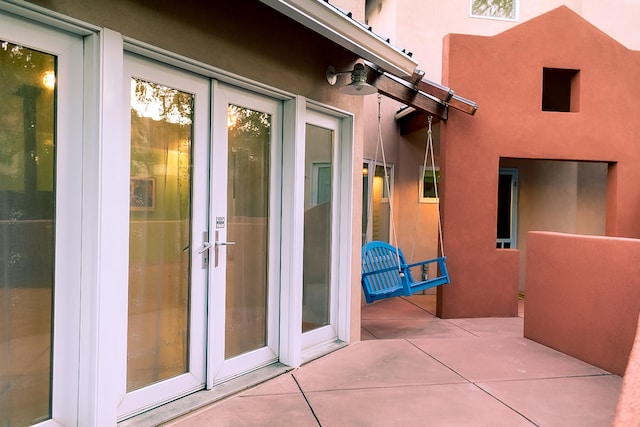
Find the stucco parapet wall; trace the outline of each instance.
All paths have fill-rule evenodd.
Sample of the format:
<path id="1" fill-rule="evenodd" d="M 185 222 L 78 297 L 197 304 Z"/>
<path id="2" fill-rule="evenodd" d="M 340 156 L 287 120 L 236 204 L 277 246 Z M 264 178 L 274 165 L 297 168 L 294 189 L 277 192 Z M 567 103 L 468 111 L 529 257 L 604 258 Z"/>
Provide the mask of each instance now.
<path id="1" fill-rule="evenodd" d="M 640 239 L 599 236 L 591 236 L 545 232 L 529 232 L 526 265 L 525 316 L 524 336 L 528 338 L 618 375 L 623 375 L 634 340 L 638 315 L 640 311 Z"/>
<path id="2" fill-rule="evenodd" d="M 640 326 L 636 332 L 635 341 L 633 347 L 625 373 L 622 388 L 617 407 L 615 419 L 613 425 L 615 427 L 623 427 L 637 425 L 640 419 Z M 639 327 L 640 325 L 640 317 L 638 323 Z"/>

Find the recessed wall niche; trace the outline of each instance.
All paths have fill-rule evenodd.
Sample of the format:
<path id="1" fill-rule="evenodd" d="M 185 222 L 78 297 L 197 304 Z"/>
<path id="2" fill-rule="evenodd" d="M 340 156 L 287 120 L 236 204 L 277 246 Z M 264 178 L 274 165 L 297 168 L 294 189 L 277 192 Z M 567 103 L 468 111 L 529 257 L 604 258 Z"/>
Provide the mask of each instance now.
<path id="1" fill-rule="evenodd" d="M 579 70 L 570 69 L 548 68 L 544 67 L 542 75 L 542 111 L 571 112 L 579 112 Z"/>

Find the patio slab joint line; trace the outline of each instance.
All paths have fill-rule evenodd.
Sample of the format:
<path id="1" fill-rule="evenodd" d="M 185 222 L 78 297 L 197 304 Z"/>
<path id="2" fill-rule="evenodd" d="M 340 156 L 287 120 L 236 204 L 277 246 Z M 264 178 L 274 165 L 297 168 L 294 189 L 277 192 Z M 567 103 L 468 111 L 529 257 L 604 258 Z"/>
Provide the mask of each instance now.
<path id="1" fill-rule="evenodd" d="M 426 355 L 438 363 L 457 375 L 465 381 L 467 382 L 475 385 L 475 383 L 451 367 L 447 365 L 429 353 L 425 350 L 416 345 L 411 339 L 406 339 L 407 342 Z"/>
<path id="2" fill-rule="evenodd" d="M 296 384 L 302 395 L 312 414 L 318 425 L 319 426 L 321 427 L 321 424 L 306 395 L 302 389 L 295 375 L 291 374 L 292 378 Z"/>
<path id="3" fill-rule="evenodd" d="M 475 383 L 472 382 L 473 385 L 481 391 L 501 404 L 515 413 L 519 415 L 536 427 L 541 427 L 536 423 L 531 419 L 513 407 L 509 405 L 483 388 L 479 385 Z"/>

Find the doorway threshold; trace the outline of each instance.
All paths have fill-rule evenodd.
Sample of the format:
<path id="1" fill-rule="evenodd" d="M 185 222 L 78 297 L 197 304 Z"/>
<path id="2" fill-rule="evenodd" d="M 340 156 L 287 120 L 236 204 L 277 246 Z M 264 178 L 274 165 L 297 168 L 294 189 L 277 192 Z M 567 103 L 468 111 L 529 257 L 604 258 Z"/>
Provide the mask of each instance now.
<path id="1" fill-rule="evenodd" d="M 201 390 L 135 416 L 122 421 L 118 423 L 118 427 L 153 427 L 158 426 L 185 415 L 203 407 L 257 385 L 263 382 L 283 374 L 294 368 L 279 363 L 274 363 L 217 385 L 210 390 Z"/>

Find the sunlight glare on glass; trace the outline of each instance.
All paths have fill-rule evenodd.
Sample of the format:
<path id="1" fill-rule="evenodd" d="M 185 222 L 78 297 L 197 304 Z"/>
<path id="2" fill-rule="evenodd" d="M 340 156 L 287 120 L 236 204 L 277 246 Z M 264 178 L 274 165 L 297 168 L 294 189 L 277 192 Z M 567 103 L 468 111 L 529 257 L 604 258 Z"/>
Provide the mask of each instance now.
<path id="1" fill-rule="evenodd" d="M 52 71 L 46 71 L 43 76 L 42 81 L 43 84 L 45 88 L 49 90 L 53 90 L 55 86 L 56 80 L 55 73 Z"/>
<path id="2" fill-rule="evenodd" d="M 191 124 L 191 115 L 182 112 L 175 108 L 165 109 L 163 105 L 162 100 L 159 96 L 154 96 L 153 88 L 160 88 L 163 97 L 173 98 L 177 97 L 178 91 L 173 89 L 159 86 L 152 83 L 145 82 L 140 80 L 131 79 L 131 107 L 140 117 L 151 118 L 152 120 L 184 125 Z M 145 90 L 142 92 L 138 92 L 138 86 L 142 86 Z"/>
<path id="3" fill-rule="evenodd" d="M 236 126 L 238 118 L 237 109 L 238 108 L 232 105 L 229 105 L 228 110 L 228 116 L 227 125 L 229 129 L 230 129 Z"/>

